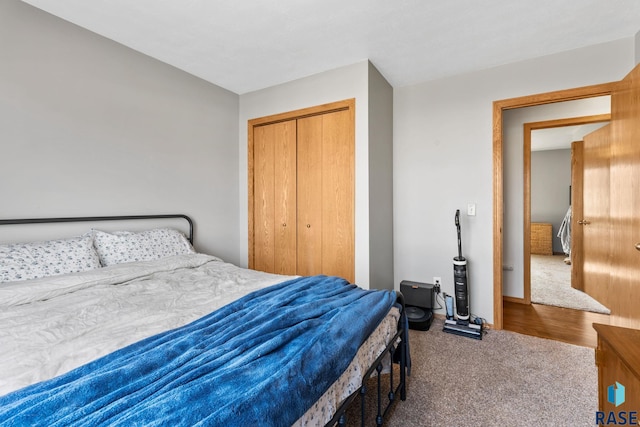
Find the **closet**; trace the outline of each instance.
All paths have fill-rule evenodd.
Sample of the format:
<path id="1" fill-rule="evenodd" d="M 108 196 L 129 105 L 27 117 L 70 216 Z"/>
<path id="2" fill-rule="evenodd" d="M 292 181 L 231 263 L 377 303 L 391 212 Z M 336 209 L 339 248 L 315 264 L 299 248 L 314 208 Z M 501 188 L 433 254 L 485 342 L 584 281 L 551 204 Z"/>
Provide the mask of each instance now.
<path id="1" fill-rule="evenodd" d="M 280 274 L 314 275 L 321 274 L 340 276 L 354 283 L 355 272 L 354 225 L 354 157 L 355 147 L 354 124 L 354 100 L 347 100 L 311 108 L 250 120 L 248 125 L 249 209 L 249 268 Z"/>

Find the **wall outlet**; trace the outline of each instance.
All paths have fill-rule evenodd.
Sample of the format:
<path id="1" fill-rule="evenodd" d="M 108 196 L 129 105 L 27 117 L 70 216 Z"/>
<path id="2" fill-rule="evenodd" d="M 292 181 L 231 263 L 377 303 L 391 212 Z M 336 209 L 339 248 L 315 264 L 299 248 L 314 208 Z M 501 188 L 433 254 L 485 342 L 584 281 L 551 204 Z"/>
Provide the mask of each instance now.
<path id="1" fill-rule="evenodd" d="M 436 294 L 438 294 L 440 293 L 441 285 L 441 278 L 436 276 L 434 276 L 433 279 L 434 290 Z"/>

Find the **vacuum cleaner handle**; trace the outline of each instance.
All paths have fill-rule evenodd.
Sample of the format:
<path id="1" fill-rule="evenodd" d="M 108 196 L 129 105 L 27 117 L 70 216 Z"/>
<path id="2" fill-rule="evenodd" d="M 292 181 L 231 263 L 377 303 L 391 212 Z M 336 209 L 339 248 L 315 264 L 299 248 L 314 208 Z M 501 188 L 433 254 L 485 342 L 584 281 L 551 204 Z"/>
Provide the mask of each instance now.
<path id="1" fill-rule="evenodd" d="M 456 210 L 455 219 L 455 224 L 457 229 L 457 233 L 458 253 L 458 257 L 461 261 L 462 259 L 461 235 L 460 222 L 460 220 L 459 222 L 460 210 L 458 209 Z"/>

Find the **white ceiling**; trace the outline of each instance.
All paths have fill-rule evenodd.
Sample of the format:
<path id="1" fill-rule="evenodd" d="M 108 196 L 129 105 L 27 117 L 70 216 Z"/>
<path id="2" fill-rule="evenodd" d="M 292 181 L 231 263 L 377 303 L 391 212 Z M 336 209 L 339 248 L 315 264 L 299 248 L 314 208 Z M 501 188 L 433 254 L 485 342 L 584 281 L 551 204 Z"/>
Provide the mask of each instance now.
<path id="1" fill-rule="evenodd" d="M 303 0 L 22 0 L 30 4 L 234 92 L 241 94 L 369 59 L 395 88 L 632 36 L 640 29 L 640 0 Z"/>

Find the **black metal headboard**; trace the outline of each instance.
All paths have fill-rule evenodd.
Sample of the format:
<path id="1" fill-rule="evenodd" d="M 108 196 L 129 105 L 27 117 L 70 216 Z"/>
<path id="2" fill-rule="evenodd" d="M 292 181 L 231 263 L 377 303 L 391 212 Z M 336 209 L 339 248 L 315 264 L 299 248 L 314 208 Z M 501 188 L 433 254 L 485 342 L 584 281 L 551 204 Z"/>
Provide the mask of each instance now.
<path id="1" fill-rule="evenodd" d="M 182 214 L 162 214 L 160 215 L 141 215 L 119 216 L 104 216 L 82 217 L 39 218 L 21 219 L 0 219 L 0 226 L 5 225 L 30 224 L 43 223 L 60 223 L 83 222 L 114 221 L 134 220 L 157 219 L 181 218 L 187 221 L 189 225 L 189 233 L 188 238 L 191 244 L 193 244 L 194 233 L 193 230 L 193 221 L 189 216 Z"/>

